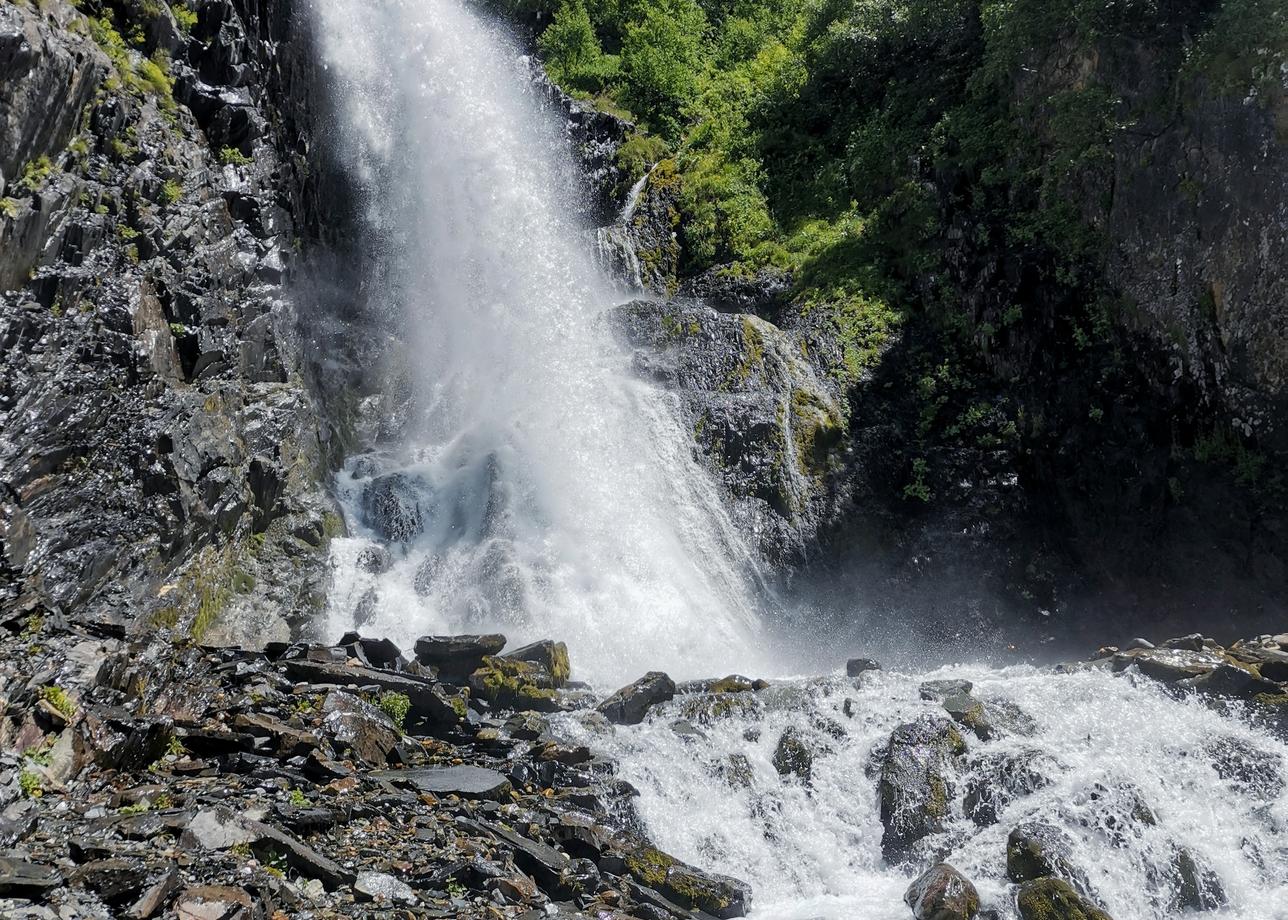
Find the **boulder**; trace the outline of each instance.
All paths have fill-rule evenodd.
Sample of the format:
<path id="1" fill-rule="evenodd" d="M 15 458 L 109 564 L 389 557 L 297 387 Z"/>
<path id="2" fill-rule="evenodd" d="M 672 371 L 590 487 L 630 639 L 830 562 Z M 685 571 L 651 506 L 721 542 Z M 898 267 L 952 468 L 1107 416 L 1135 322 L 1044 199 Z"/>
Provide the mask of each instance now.
<path id="1" fill-rule="evenodd" d="M 338 663 L 318 662 L 301 659 L 284 661 L 287 675 L 293 679 L 314 684 L 359 687 L 374 686 L 385 692 L 400 693 L 408 697 L 410 703 L 409 716 L 413 719 L 422 719 L 434 725 L 448 726 L 456 724 L 467 717 L 465 703 L 459 696 L 453 696 L 432 680 L 408 674 L 399 674 L 378 669 L 352 666 Z"/>
<path id="2" fill-rule="evenodd" d="M 336 750 L 347 749 L 355 759 L 368 766 L 383 767 L 388 763 L 389 757 L 401 738 L 401 734 L 387 714 L 380 709 L 351 694 L 340 691 L 330 691 L 323 702 L 323 729 L 340 747 Z"/>
<path id="3" fill-rule="evenodd" d="M 421 533 L 423 526 L 421 487 L 418 480 L 406 474 L 394 473 L 374 479 L 364 488 L 361 501 L 364 524 L 387 541 L 398 543 L 409 542 Z"/>
<path id="4" fill-rule="evenodd" d="M 970 730 L 982 741 L 988 741 L 1007 734 L 1033 735 L 1036 730 L 1034 720 L 1014 704 L 1007 701 L 983 702 L 966 693 L 958 693 L 943 699 L 944 710 L 957 722 Z"/>
<path id="5" fill-rule="evenodd" d="M 1247 741 L 1235 736 L 1223 736 L 1209 740 L 1204 746 L 1205 753 L 1211 758 L 1213 768 L 1221 779 L 1228 781 L 1242 794 L 1250 794 L 1266 800 L 1273 800 L 1281 794 L 1285 786 L 1283 759 L 1276 753 L 1257 748 Z"/>
<path id="6" fill-rule="evenodd" d="M 484 658 L 481 664 L 469 677 L 469 686 L 474 695 L 501 709 L 552 712 L 560 708 L 553 676 L 539 664 L 512 658 L 488 656 Z"/>
<path id="7" fill-rule="evenodd" d="M 504 657 L 540 665 L 551 677 L 556 688 L 565 686 L 571 675 L 570 663 L 566 644 L 547 639 L 530 644 L 508 653 Z"/>
<path id="8" fill-rule="evenodd" d="M 970 765 L 970 777 L 966 784 L 963 806 L 966 814 L 980 827 L 989 826 L 997 822 L 1000 812 L 1013 801 L 1029 795 L 1051 782 L 1036 766 L 1050 759 L 1040 751 L 1029 750 L 1020 752 L 989 755 Z"/>
<path id="9" fill-rule="evenodd" d="M 1172 647 L 1134 650 L 1115 654 L 1112 658 L 1112 667 L 1115 672 L 1120 672 L 1134 666 L 1144 675 L 1164 683 L 1173 683 L 1190 678 L 1199 677 L 1226 663 L 1225 659 L 1213 652 L 1205 650 L 1201 647 L 1197 649 L 1180 649 Z"/>
<path id="10" fill-rule="evenodd" d="M 924 681 L 919 688 L 919 694 L 921 699 L 929 701 L 943 701 L 952 697 L 965 695 L 969 696 L 973 689 L 973 684 L 970 680 L 958 679 L 946 679 L 940 680 Z"/>
<path id="11" fill-rule="evenodd" d="M 1201 863 L 1190 849 L 1177 846 L 1171 862 L 1175 885 L 1171 903 L 1172 910 L 1178 912 L 1219 910 L 1227 904 L 1227 897 L 1219 876 L 1209 867 Z"/>
<path id="12" fill-rule="evenodd" d="M 1007 874 L 1011 880 L 1018 883 L 1049 877 L 1062 879 L 1084 893 L 1091 893 L 1086 876 L 1072 862 L 1073 841 L 1064 831 L 1052 825 L 1039 822 L 1028 822 L 1017 827 L 1008 834 L 1006 854 Z"/>
<path id="13" fill-rule="evenodd" d="M 1275 682 L 1258 676 L 1248 668 L 1222 663 L 1200 676 L 1176 681 L 1175 686 L 1210 696 L 1246 700 L 1250 700 L 1260 695 L 1280 693 L 1282 688 Z"/>
<path id="14" fill-rule="evenodd" d="M 750 887 L 737 880 L 696 869 L 641 841 L 628 839 L 619 841 L 621 848 L 620 858 L 625 871 L 640 884 L 656 891 L 688 910 L 697 910 L 721 919 L 744 916 L 751 898 Z"/>
<path id="15" fill-rule="evenodd" d="M 882 666 L 875 660 L 868 658 L 855 658 L 847 661 L 846 672 L 848 677 L 856 677 L 865 672 L 882 670 Z"/>
<path id="16" fill-rule="evenodd" d="M 135 899 L 147 880 L 147 871 L 141 860 L 117 857 L 93 860 L 82 865 L 70 877 L 71 886 L 87 888 L 96 893 L 105 903 L 116 905 Z"/>
<path id="17" fill-rule="evenodd" d="M 814 753 L 796 729 L 789 727 L 780 736 L 772 760 L 773 765 L 780 776 L 794 776 L 803 782 L 809 782 L 811 775 L 814 757 Z"/>
<path id="18" fill-rule="evenodd" d="M 1025 883 L 1017 893 L 1017 909 L 1022 920 L 1112 920 L 1109 915 L 1081 896 L 1063 879 L 1048 877 Z"/>
<path id="19" fill-rule="evenodd" d="M 904 901 L 911 908 L 915 920 L 971 920 L 979 911 L 980 899 L 975 886 L 951 865 L 941 863 L 932 867 L 915 880 L 904 895 Z"/>
<path id="20" fill-rule="evenodd" d="M 649 709 L 654 706 L 675 698 L 676 686 L 669 676 L 661 672 L 649 672 L 637 681 L 618 690 L 596 708 L 611 722 L 617 724 L 638 724 L 643 721 Z"/>
<path id="21" fill-rule="evenodd" d="M 506 644 L 506 638 L 499 634 L 482 635 L 424 636 L 418 639 L 415 644 L 416 660 L 423 665 L 436 668 L 444 680 L 457 680 L 466 678 L 481 665 L 485 657 L 498 655 Z"/>
<path id="22" fill-rule="evenodd" d="M 956 760 L 966 749 L 957 728 L 946 719 L 924 716 L 916 721 L 899 726 L 892 733 L 882 757 L 878 790 L 880 816 L 884 828 L 882 848 L 888 858 L 902 858 L 918 840 L 944 829 L 951 801 L 950 777 Z"/>

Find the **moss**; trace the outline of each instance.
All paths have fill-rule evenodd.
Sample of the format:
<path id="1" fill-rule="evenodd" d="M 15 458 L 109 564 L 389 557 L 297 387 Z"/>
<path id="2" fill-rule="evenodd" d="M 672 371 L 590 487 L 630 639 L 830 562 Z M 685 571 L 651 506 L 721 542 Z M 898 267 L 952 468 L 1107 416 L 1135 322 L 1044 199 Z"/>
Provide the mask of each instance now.
<path id="1" fill-rule="evenodd" d="M 764 337 L 757 320 L 744 314 L 741 318 L 742 327 L 743 351 L 741 360 L 725 381 L 725 389 L 745 384 L 763 364 L 765 359 L 765 346 Z"/>
<path id="2" fill-rule="evenodd" d="M 40 798 L 43 794 L 43 783 L 39 774 L 30 770 L 22 770 L 19 775 L 19 785 L 23 794 L 32 799 Z"/>
<path id="3" fill-rule="evenodd" d="M 818 475 L 824 473 L 827 458 L 834 447 L 839 443 L 844 432 L 844 424 L 838 412 L 826 403 L 816 394 L 796 387 L 791 394 L 791 433 L 800 469 Z"/>
<path id="4" fill-rule="evenodd" d="M 527 708 L 550 709 L 556 697 L 555 691 L 545 684 L 549 678 L 542 669 L 530 663 L 513 659 L 488 656 L 484 658 L 481 666 L 469 677 L 470 688 L 482 698 L 496 705 L 506 708 L 523 709 Z"/>
<path id="5" fill-rule="evenodd" d="M 346 531 L 343 517 L 339 514 L 334 512 L 325 512 L 322 518 L 322 528 L 324 537 L 329 540 L 344 536 Z"/>
<path id="6" fill-rule="evenodd" d="M 63 688 L 56 686 L 47 686 L 40 691 L 41 698 L 52 705 L 66 720 L 70 721 L 75 718 L 78 708 L 74 700 Z"/>
<path id="7" fill-rule="evenodd" d="M 624 861 L 628 872 L 640 882 L 650 887 L 660 887 L 666 883 L 668 870 L 675 864 L 674 858 L 652 847 L 643 846 L 626 856 Z"/>
<path id="8" fill-rule="evenodd" d="M 378 701 L 379 708 L 388 715 L 400 731 L 404 730 L 406 718 L 410 710 L 411 705 L 409 697 L 405 694 L 394 692 L 386 692 L 381 695 Z"/>
<path id="9" fill-rule="evenodd" d="M 301 808 L 309 806 L 309 800 L 302 790 L 298 788 L 292 788 L 289 793 L 288 798 L 288 803 L 294 807 Z"/>
<path id="10" fill-rule="evenodd" d="M 180 3 L 175 3 L 171 5 L 171 11 L 174 18 L 181 31 L 188 35 L 194 29 L 198 22 L 198 17 L 197 13 Z"/>
<path id="11" fill-rule="evenodd" d="M 10 219 L 16 218 L 19 212 L 19 205 L 16 199 L 8 197 L 0 198 L 0 216 Z"/>
<path id="12" fill-rule="evenodd" d="M 163 184 L 160 193 L 160 197 L 163 202 L 167 204 L 173 204 L 181 199 L 183 192 L 182 185 L 177 181 L 173 179 L 168 179 Z"/>
<path id="13" fill-rule="evenodd" d="M 48 155 L 41 155 L 25 164 L 20 177 L 15 186 L 19 190 L 29 192 L 35 192 L 44 186 L 54 171 L 54 165 Z"/>
<path id="14" fill-rule="evenodd" d="M 253 162 L 252 158 L 242 153 L 238 148 L 232 147 L 223 147 L 219 153 L 219 160 L 223 165 L 246 166 Z"/>
<path id="15" fill-rule="evenodd" d="M 1057 878 L 1044 878 L 1026 883 L 1020 888 L 1016 903 L 1022 920 L 1111 920 L 1107 915 L 1083 899 L 1068 882 Z"/>

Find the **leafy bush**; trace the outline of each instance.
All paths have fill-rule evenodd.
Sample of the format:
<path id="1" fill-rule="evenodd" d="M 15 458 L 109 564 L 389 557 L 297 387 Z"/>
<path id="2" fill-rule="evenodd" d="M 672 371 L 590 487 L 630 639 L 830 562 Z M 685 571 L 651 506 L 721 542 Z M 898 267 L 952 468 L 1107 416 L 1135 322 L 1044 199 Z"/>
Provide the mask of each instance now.
<path id="1" fill-rule="evenodd" d="M 399 730 L 403 730 L 405 726 L 405 721 L 410 709 L 410 698 L 405 694 L 393 692 L 386 692 L 380 696 L 378 703 L 379 708 L 389 716 Z"/>

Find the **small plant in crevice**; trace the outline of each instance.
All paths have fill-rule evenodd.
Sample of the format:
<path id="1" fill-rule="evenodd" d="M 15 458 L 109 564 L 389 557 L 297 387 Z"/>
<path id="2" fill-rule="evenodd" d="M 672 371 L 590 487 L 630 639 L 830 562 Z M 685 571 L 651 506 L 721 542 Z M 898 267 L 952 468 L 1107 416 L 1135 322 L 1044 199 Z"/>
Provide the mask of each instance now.
<path id="1" fill-rule="evenodd" d="M 378 702 L 378 707 L 388 715 L 400 731 L 404 729 L 406 718 L 410 710 L 410 698 L 405 694 L 393 692 L 388 692 L 381 695 Z"/>

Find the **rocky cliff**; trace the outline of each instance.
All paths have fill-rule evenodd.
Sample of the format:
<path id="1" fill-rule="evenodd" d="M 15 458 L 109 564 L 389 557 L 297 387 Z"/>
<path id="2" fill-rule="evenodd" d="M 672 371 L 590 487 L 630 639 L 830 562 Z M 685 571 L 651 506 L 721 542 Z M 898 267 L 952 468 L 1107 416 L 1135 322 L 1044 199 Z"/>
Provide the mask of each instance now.
<path id="1" fill-rule="evenodd" d="M 302 368 L 298 309 L 286 292 L 304 242 L 316 228 L 319 157 L 313 152 L 309 39 L 287 3 L 216 2 L 180 3 L 7 3 L 0 7 L 0 184 L 0 337 L 3 347 L 0 399 L 0 592 L 7 621 L 61 614 L 110 629 L 168 627 L 207 639 L 282 638 L 322 602 L 325 546 L 338 521 L 319 483 L 333 451 Z"/>

